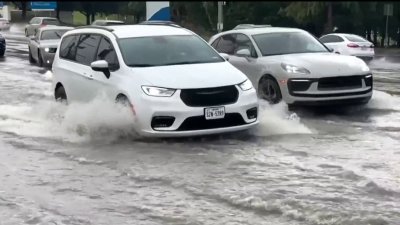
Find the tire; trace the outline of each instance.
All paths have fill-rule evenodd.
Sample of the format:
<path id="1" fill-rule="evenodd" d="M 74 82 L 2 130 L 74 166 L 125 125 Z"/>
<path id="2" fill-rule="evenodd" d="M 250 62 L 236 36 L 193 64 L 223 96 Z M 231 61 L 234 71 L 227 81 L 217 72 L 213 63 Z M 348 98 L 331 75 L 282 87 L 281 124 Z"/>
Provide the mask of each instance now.
<path id="1" fill-rule="evenodd" d="M 63 102 L 67 103 L 67 96 L 64 88 L 62 85 L 58 87 L 55 91 L 55 100 L 58 102 L 62 102 L 63 104 Z"/>
<path id="2" fill-rule="evenodd" d="M 0 57 L 4 57 L 5 51 L 6 50 L 1 50 L 0 53 Z"/>
<path id="3" fill-rule="evenodd" d="M 277 82 L 271 77 L 263 77 L 260 81 L 258 87 L 258 94 L 260 98 L 265 100 L 269 102 L 271 104 L 275 104 L 279 103 L 282 99 L 282 96 L 280 88 Z"/>
<path id="4" fill-rule="evenodd" d="M 124 106 L 129 106 L 131 105 L 128 98 L 124 95 L 119 95 L 116 99 L 116 104 L 120 104 Z"/>
<path id="5" fill-rule="evenodd" d="M 38 65 L 39 67 L 43 67 L 43 63 L 44 65 L 42 57 L 40 50 L 38 52 Z"/>
<path id="6" fill-rule="evenodd" d="M 30 48 L 29 49 L 29 61 L 32 65 L 33 64 L 36 62 L 32 55 Z"/>

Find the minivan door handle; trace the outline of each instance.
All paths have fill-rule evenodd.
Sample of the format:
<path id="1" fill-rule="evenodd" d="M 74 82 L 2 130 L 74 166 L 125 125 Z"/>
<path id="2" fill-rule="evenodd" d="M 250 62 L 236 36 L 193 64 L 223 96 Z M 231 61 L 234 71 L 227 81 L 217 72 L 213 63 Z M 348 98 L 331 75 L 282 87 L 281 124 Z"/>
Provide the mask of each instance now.
<path id="1" fill-rule="evenodd" d="M 87 78 L 87 79 L 91 80 L 95 79 L 93 77 L 93 75 L 89 74 L 91 75 L 86 76 Z"/>

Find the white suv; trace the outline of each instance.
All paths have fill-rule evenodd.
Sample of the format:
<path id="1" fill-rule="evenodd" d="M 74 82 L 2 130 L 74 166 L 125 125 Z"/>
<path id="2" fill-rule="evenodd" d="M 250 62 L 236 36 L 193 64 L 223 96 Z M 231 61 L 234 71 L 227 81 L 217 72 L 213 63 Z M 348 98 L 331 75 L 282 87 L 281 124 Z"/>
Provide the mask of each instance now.
<path id="1" fill-rule="evenodd" d="M 161 137 L 202 135 L 236 131 L 248 129 L 257 124 L 258 102 L 256 91 L 246 76 L 228 62 L 205 41 L 193 32 L 170 23 L 147 23 L 137 25 L 121 25 L 105 27 L 80 27 L 64 34 L 56 53 L 53 65 L 53 88 L 56 100 L 75 101 L 90 101 L 100 94 L 104 94 L 112 100 L 130 105 L 137 121 L 135 129 L 143 136 L 156 136 Z"/>
<path id="2" fill-rule="evenodd" d="M 371 98 L 373 90 L 373 80 L 372 73 L 364 61 L 356 57 L 336 54 L 330 49 L 325 46 L 309 33 L 301 29 L 264 26 L 241 25 L 232 30 L 219 33 L 212 37 L 209 42 L 217 51 L 231 55 L 228 61 L 248 76 L 258 91 L 259 96 L 271 103 L 277 103 L 282 100 L 290 105 L 339 105 L 366 104 Z"/>

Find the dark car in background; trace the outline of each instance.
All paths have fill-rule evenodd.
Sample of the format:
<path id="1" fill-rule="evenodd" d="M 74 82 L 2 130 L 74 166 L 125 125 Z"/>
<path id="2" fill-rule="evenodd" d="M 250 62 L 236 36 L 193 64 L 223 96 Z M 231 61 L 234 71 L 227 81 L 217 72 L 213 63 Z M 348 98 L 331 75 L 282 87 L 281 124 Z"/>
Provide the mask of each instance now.
<path id="1" fill-rule="evenodd" d="M 5 53 L 6 47 L 6 42 L 4 37 L 0 34 L 0 57 L 3 57 Z"/>

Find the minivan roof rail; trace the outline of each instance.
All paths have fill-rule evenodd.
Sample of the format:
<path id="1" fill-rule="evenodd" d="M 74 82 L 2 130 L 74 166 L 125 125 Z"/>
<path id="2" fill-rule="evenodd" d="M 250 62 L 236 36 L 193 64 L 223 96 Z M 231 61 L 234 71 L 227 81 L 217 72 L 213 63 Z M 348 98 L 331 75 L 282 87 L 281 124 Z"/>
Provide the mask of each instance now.
<path id="1" fill-rule="evenodd" d="M 177 27 L 181 28 L 179 27 L 182 27 L 177 24 L 171 21 L 162 21 L 156 20 L 153 20 L 149 21 L 144 21 L 138 24 L 141 25 L 163 25 Z"/>
<path id="2" fill-rule="evenodd" d="M 104 26 L 88 25 L 84 25 L 86 26 L 80 26 L 75 28 L 75 29 L 79 29 L 92 28 L 105 30 L 111 32 L 115 31 L 114 30 L 108 27 Z"/>
<path id="3" fill-rule="evenodd" d="M 270 25 L 263 25 L 247 24 L 240 24 L 236 26 L 233 30 L 244 29 L 259 28 L 273 27 Z"/>

